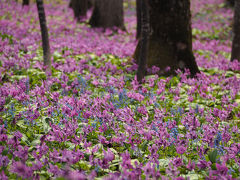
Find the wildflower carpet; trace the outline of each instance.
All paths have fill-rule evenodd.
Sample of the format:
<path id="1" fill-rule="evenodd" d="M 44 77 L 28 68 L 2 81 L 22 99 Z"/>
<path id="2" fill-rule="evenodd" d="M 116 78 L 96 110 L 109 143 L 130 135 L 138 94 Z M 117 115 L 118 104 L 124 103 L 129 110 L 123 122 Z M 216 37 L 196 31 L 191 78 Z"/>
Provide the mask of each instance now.
<path id="1" fill-rule="evenodd" d="M 240 137 L 239 133 L 240 121 L 240 63 L 236 61 L 230 63 L 232 10 L 224 7 L 224 0 L 191 1 L 192 7 L 193 47 L 197 63 L 201 71 L 196 78 L 188 78 L 188 70 L 184 73 L 179 71 L 176 77 L 160 77 L 156 75 L 147 76 L 141 88 L 135 78 L 137 65 L 132 62 L 131 57 L 136 46 L 135 33 L 135 11 L 132 6 L 126 7 L 125 16 L 126 32 L 121 31 L 117 33 L 110 30 L 103 32 L 98 29 L 92 29 L 85 23 L 77 23 L 73 18 L 73 13 L 68 7 L 68 1 L 46 1 L 45 6 L 49 32 L 52 56 L 52 73 L 45 73 L 42 58 L 41 39 L 37 15 L 36 4 L 23 7 L 14 1 L 1 0 L 0 5 L 0 157 L 0 179 L 114 179 L 217 179 L 234 179 L 240 177 Z M 148 71 L 154 71 L 158 68 L 154 67 Z"/>

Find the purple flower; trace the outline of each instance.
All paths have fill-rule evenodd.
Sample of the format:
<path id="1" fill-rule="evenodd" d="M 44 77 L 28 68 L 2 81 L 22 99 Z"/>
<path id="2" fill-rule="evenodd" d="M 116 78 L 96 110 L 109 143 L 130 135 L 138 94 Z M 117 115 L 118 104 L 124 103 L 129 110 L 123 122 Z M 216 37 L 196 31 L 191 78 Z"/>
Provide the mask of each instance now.
<path id="1" fill-rule="evenodd" d="M 144 96 L 138 93 L 132 92 L 128 92 L 127 95 L 128 97 L 134 99 L 138 101 L 140 101 L 144 100 Z"/>
<path id="2" fill-rule="evenodd" d="M 186 147 L 182 146 L 178 146 L 177 148 L 176 146 L 176 150 L 178 154 L 182 154 L 186 151 Z"/>
<path id="3" fill-rule="evenodd" d="M 57 165 L 52 165 L 50 162 L 48 172 L 52 173 L 54 176 L 61 176 L 63 172 L 61 172 L 63 171 L 59 169 Z"/>
<path id="4" fill-rule="evenodd" d="M 143 168 L 144 173 L 145 175 L 150 176 L 155 174 L 155 170 L 153 166 L 152 167 L 151 162 L 148 162 Z"/>
<path id="5" fill-rule="evenodd" d="M 4 167 L 2 166 L 6 167 L 9 163 L 9 160 L 7 156 L 4 156 L 0 155 L 0 167 Z"/>
<path id="6" fill-rule="evenodd" d="M 107 153 L 105 150 L 104 153 L 104 160 L 109 161 L 111 161 L 115 159 L 115 156 L 113 152 L 109 149 L 108 149 Z"/>
<path id="7" fill-rule="evenodd" d="M 5 99 L 6 98 L 0 97 L 0 112 L 4 109 Z"/>
<path id="8" fill-rule="evenodd" d="M 28 147 L 27 146 L 23 147 L 20 145 L 18 147 L 18 151 L 15 151 L 14 154 L 15 156 L 20 158 L 21 159 L 25 161 L 28 159 Z"/>
<path id="9" fill-rule="evenodd" d="M 82 180 L 87 179 L 86 175 L 84 173 L 76 171 L 72 171 L 68 170 L 64 173 L 63 177 L 69 180 Z"/>
<path id="10" fill-rule="evenodd" d="M 225 165 L 222 165 L 217 163 L 216 165 L 217 171 L 216 171 L 218 175 L 225 175 L 223 176 L 227 175 L 228 169 Z"/>
<path id="11" fill-rule="evenodd" d="M 109 166 L 108 162 L 109 162 L 115 159 L 115 155 L 113 153 L 109 148 L 107 152 L 104 150 L 103 149 L 104 157 L 102 161 L 99 160 L 99 164 L 102 168 L 107 169 Z"/>
<path id="12" fill-rule="evenodd" d="M 148 112 L 146 107 L 144 105 L 137 108 L 137 110 L 138 112 L 144 115 L 147 115 Z"/>
<path id="13" fill-rule="evenodd" d="M 42 161 L 41 163 L 38 159 L 35 164 L 34 162 L 32 165 L 32 170 L 37 171 L 35 170 L 40 170 L 43 166 Z"/>
<path id="14" fill-rule="evenodd" d="M 193 102 L 194 99 L 192 95 L 189 95 L 188 97 L 188 101 L 191 102 Z"/>
<path id="15" fill-rule="evenodd" d="M 184 180 L 186 179 L 182 177 L 178 177 L 173 180 Z"/>
<path id="16" fill-rule="evenodd" d="M 31 178 L 33 174 L 32 172 L 32 168 L 27 166 L 21 162 L 17 162 L 13 163 L 11 168 L 10 170 L 11 172 L 16 174 L 21 177 L 25 179 Z"/>
<path id="17" fill-rule="evenodd" d="M 8 140 L 8 136 L 5 134 L 0 134 L 0 141 L 7 141 Z"/>
<path id="18" fill-rule="evenodd" d="M 156 74 L 159 70 L 160 72 L 160 68 L 156 66 L 152 66 L 151 70 L 153 74 Z"/>
<path id="19" fill-rule="evenodd" d="M 213 170 L 210 170 L 209 172 L 209 176 L 205 178 L 207 179 L 205 180 L 218 180 L 216 179 L 220 178 L 215 175 Z"/>
<path id="20" fill-rule="evenodd" d="M 123 159 L 123 161 L 128 160 L 130 159 L 130 155 L 128 151 L 125 152 L 121 154 L 121 155 Z"/>
<path id="21" fill-rule="evenodd" d="M 174 100 L 175 102 L 179 100 L 181 98 L 178 96 L 174 96 Z"/>
<path id="22" fill-rule="evenodd" d="M 173 166 L 178 167 L 183 165 L 182 159 L 180 158 L 174 158 L 172 162 Z"/>
<path id="23" fill-rule="evenodd" d="M 167 174 L 171 176 L 175 177 L 180 173 L 177 168 L 178 167 L 172 166 L 170 163 L 169 166 L 166 170 L 166 174 Z"/>
<path id="24" fill-rule="evenodd" d="M 5 174 L 3 170 L 0 174 L 0 179 L 3 180 L 8 180 L 8 178 Z"/>
<path id="25" fill-rule="evenodd" d="M 204 169 L 210 166 L 210 163 L 204 160 L 199 160 L 199 163 L 197 165 L 200 169 Z"/>
<path id="26" fill-rule="evenodd" d="M 58 92 L 52 92 L 50 95 L 52 99 L 56 102 L 57 102 L 60 95 Z"/>
<path id="27" fill-rule="evenodd" d="M 100 143 L 103 144 L 109 144 L 109 140 L 108 142 L 107 140 L 104 136 L 100 135 L 99 138 Z"/>
<path id="28" fill-rule="evenodd" d="M 14 134 L 14 135 L 17 139 L 21 139 L 22 138 L 22 134 L 18 131 L 17 130 Z"/>
<path id="29" fill-rule="evenodd" d="M 133 169 L 133 167 L 131 163 L 130 154 L 129 155 L 128 151 L 125 152 L 121 154 L 122 158 L 122 167 L 124 167 L 126 169 Z"/>
<path id="30" fill-rule="evenodd" d="M 186 165 L 187 169 L 189 169 L 191 172 L 194 168 L 195 170 L 195 163 L 190 161 L 189 161 L 187 167 Z"/>

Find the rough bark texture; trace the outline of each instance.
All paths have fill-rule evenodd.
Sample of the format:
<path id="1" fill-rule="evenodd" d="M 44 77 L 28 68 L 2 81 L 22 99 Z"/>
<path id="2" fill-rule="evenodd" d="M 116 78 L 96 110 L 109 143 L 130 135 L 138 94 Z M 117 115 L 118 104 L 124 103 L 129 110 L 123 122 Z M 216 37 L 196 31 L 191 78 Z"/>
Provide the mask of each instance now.
<path id="1" fill-rule="evenodd" d="M 29 5 L 29 0 L 23 0 L 22 3 L 23 7 L 25 5 Z"/>
<path id="2" fill-rule="evenodd" d="M 92 8 L 94 4 L 94 0 L 87 0 L 88 5 L 87 6 L 88 9 Z M 73 8 L 72 5 L 72 1 L 74 0 L 70 0 L 69 4 L 69 8 Z"/>
<path id="3" fill-rule="evenodd" d="M 148 43 L 149 27 L 149 17 L 148 0 L 140 0 L 140 4 L 141 16 L 140 20 L 141 22 L 141 38 L 139 44 L 140 42 L 140 49 L 138 63 L 137 79 L 140 84 L 146 73 L 147 52 Z"/>
<path id="4" fill-rule="evenodd" d="M 141 34 L 141 8 L 140 3 L 141 5 L 141 0 L 136 0 L 136 8 L 137 22 L 136 37 L 136 39 L 139 39 Z"/>
<path id="5" fill-rule="evenodd" d="M 39 17 L 40 27 L 41 29 L 42 43 L 44 59 L 44 65 L 47 66 L 47 70 L 50 70 L 51 66 L 51 59 L 50 48 L 48 35 L 48 31 L 46 21 L 45 13 L 44 9 L 43 0 L 36 0 L 37 4 L 38 13 Z"/>
<path id="6" fill-rule="evenodd" d="M 101 27 L 105 29 L 106 28 L 112 28 L 116 27 L 121 29 L 125 29 L 124 25 L 123 8 L 123 0 L 95 0 L 95 2 L 92 17 L 91 15 L 90 22 L 89 22 L 92 27 Z"/>
<path id="7" fill-rule="evenodd" d="M 147 64 L 149 68 L 154 65 L 160 67 L 161 72 L 160 73 L 168 75 L 169 74 L 175 74 L 175 69 L 180 69 L 184 70 L 187 67 L 190 71 L 192 76 L 199 72 L 192 50 L 192 40 L 191 23 L 190 4 L 190 0 L 157 0 L 149 0 L 150 14 L 150 23 L 151 33 L 149 38 L 148 49 Z M 137 61 L 140 52 L 139 49 L 139 42 L 135 51 L 134 57 Z M 167 66 L 172 69 L 167 73 L 163 73 Z"/>
<path id="8" fill-rule="evenodd" d="M 86 16 L 87 13 L 89 0 L 71 0 L 69 6 L 69 7 L 73 9 L 74 15 L 74 16 L 77 20 L 81 20 L 81 18 Z"/>
<path id="9" fill-rule="evenodd" d="M 231 61 L 235 60 L 236 58 L 239 62 L 240 60 L 240 0 L 235 0 L 234 14 L 234 18 L 233 33 L 232 51 L 231 54 Z"/>

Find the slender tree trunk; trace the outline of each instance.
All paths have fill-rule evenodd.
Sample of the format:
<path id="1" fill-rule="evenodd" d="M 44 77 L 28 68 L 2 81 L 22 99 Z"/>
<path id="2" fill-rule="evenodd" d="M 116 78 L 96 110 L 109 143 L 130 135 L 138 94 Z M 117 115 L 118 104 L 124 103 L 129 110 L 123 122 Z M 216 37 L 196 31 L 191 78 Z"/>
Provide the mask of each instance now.
<path id="1" fill-rule="evenodd" d="M 174 74 L 177 69 L 183 69 L 188 68 L 190 71 L 192 76 L 199 72 L 192 50 L 192 42 L 191 23 L 190 4 L 190 0 L 153 0 L 149 0 L 150 12 L 150 25 L 151 31 L 149 39 L 148 48 L 147 63 L 148 67 L 157 66 L 160 68 L 159 74 L 165 74 L 165 75 Z M 134 57 L 137 61 L 140 54 L 140 47 L 139 42 L 134 53 Z M 172 68 L 166 73 L 165 70 L 168 67 Z"/>
<path id="2" fill-rule="evenodd" d="M 232 49 L 231 56 L 231 61 L 235 60 L 236 58 L 240 63 L 240 0 L 235 0 L 234 14 L 234 18 L 233 33 Z"/>
<path id="3" fill-rule="evenodd" d="M 72 6 L 72 0 L 70 0 L 68 7 L 70 8 L 74 8 Z"/>
<path id="4" fill-rule="evenodd" d="M 29 5 L 29 0 L 23 0 L 22 2 L 22 6 Z"/>
<path id="5" fill-rule="evenodd" d="M 121 29 L 125 29 L 124 25 L 123 8 L 123 0 L 95 0 L 94 8 L 93 13 L 90 20 L 90 25 L 93 27 L 101 27 L 105 29 L 106 28 L 112 28 L 116 27 Z"/>
<path id="6" fill-rule="evenodd" d="M 73 9 L 74 13 L 74 16 L 77 20 L 81 20 L 81 18 L 86 16 L 88 8 L 89 2 L 89 0 L 71 0 L 69 6 L 69 7 Z"/>
<path id="7" fill-rule="evenodd" d="M 140 48 L 138 64 L 137 79 L 140 84 L 146 73 L 147 54 L 148 41 L 149 29 L 149 17 L 148 0 L 140 0 L 141 19 L 141 31 Z"/>
<path id="8" fill-rule="evenodd" d="M 136 10 L 137 24 L 136 39 L 139 39 L 141 34 L 141 8 L 140 3 L 141 5 L 141 0 L 136 0 Z"/>
<path id="9" fill-rule="evenodd" d="M 51 58 L 50 49 L 48 33 L 47 25 L 46 20 L 45 13 L 44 9 L 43 0 L 36 0 L 37 4 L 38 13 L 39 17 L 40 27 L 41 29 L 42 43 L 44 59 L 44 65 L 47 66 L 47 70 L 50 70 L 51 66 Z"/>
<path id="10" fill-rule="evenodd" d="M 230 5 L 231 7 L 234 7 L 234 4 L 235 4 L 235 0 L 226 0 L 227 5 Z M 237 0 L 236 0 L 237 1 Z"/>
<path id="11" fill-rule="evenodd" d="M 88 9 L 92 8 L 94 4 L 94 0 L 88 0 Z"/>

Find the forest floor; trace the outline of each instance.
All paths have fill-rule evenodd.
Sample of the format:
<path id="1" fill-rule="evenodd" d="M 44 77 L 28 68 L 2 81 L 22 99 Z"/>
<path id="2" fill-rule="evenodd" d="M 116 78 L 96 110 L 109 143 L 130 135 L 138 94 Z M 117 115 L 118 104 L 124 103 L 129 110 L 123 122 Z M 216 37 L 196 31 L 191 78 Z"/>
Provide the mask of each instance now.
<path id="1" fill-rule="evenodd" d="M 45 5 L 52 57 L 52 73 L 45 74 L 42 59 L 41 37 L 36 6 L 33 2 L 30 6 L 23 7 L 14 0 L 1 0 L 0 5 L 0 161 L 0 179 L 51 179 L 55 178 L 62 179 L 172 179 L 210 179 L 219 178 L 232 179 L 240 177 L 240 64 L 236 61 L 230 62 L 233 10 L 225 6 L 223 0 L 192 0 L 193 49 L 196 60 L 201 72 L 196 78 L 188 78 L 188 73 L 179 72 L 176 77 L 160 77 L 156 75 L 147 76 L 141 88 L 135 78 L 137 65 L 133 63 L 132 58 L 136 45 L 136 22 L 134 6 L 124 3 L 125 9 L 125 23 L 127 32 L 122 31 L 114 32 L 110 30 L 93 29 L 87 24 L 91 11 L 85 21 L 79 23 L 74 20 L 73 13 L 68 7 L 68 1 L 49 0 Z"/>

